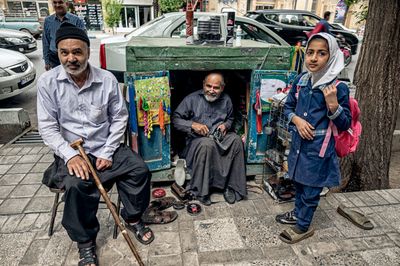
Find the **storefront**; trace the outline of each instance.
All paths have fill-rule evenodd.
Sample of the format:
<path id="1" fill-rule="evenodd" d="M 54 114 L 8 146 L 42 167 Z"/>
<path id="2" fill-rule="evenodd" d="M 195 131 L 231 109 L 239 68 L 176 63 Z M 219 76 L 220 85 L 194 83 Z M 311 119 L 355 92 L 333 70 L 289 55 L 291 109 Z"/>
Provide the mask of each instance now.
<path id="1" fill-rule="evenodd" d="M 7 3 L 6 16 L 11 17 L 15 17 L 38 18 L 45 18 L 48 14 L 49 16 L 49 5 L 48 1 L 44 0 L 45 1 L 28 1 L 12 0 L 8 0 Z"/>
<path id="2" fill-rule="evenodd" d="M 118 32 L 130 32 L 134 28 L 138 27 L 153 19 L 154 18 L 153 5 L 153 0 L 123 0 L 123 7 L 121 10 L 121 19 L 117 29 Z"/>

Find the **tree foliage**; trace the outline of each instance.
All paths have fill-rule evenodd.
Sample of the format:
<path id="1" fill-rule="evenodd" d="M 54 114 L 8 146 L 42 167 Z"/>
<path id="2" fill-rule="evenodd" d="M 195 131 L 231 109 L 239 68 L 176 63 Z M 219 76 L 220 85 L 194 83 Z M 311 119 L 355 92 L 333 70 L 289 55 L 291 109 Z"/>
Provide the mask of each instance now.
<path id="1" fill-rule="evenodd" d="M 108 26 L 112 28 L 114 34 L 114 29 L 118 24 L 120 20 L 120 14 L 122 7 L 122 0 L 103 0 L 103 5 L 105 8 L 105 22 Z"/>
<path id="2" fill-rule="evenodd" d="M 159 4 L 160 10 L 164 13 L 180 11 L 178 10 L 183 7 L 183 6 L 186 1 L 184 0 L 159 0 Z"/>

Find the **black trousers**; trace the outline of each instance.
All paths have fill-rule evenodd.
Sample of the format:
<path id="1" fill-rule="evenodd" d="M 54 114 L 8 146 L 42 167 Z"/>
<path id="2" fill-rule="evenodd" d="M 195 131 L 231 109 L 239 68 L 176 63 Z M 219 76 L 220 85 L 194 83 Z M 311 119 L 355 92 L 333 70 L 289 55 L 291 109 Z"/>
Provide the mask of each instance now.
<path id="1" fill-rule="evenodd" d="M 44 173 L 43 183 L 50 187 L 61 188 L 65 189 L 64 197 L 65 201 L 64 212 L 62 220 L 62 224 L 73 241 L 82 243 L 95 240 L 100 227 L 96 215 L 100 197 L 100 193 L 97 188 L 92 177 L 87 181 L 77 177 L 69 175 L 65 162 L 59 157 L 55 155 L 55 160 Z M 110 189 L 115 182 L 124 207 L 121 211 L 122 218 L 126 221 L 134 221 L 140 218 L 148 206 L 150 199 L 150 186 L 151 174 L 148 168 L 140 156 L 125 145 L 121 145 L 116 151 L 113 157 L 113 164 L 111 168 L 103 171 L 98 171 L 98 175 L 106 189 Z M 95 168 L 96 158 L 89 154 L 91 162 Z"/>

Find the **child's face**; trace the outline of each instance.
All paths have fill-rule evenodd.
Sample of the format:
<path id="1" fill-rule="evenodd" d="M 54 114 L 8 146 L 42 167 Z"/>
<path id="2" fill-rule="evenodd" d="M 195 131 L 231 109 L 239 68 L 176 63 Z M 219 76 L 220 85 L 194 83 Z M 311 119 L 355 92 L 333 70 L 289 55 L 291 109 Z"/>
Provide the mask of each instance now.
<path id="1" fill-rule="evenodd" d="M 327 63 L 329 59 L 329 49 L 328 45 L 326 41 L 322 39 L 314 39 L 309 43 L 308 48 L 306 52 L 306 60 L 305 60 L 307 68 L 312 72 L 317 72 L 323 68 Z"/>

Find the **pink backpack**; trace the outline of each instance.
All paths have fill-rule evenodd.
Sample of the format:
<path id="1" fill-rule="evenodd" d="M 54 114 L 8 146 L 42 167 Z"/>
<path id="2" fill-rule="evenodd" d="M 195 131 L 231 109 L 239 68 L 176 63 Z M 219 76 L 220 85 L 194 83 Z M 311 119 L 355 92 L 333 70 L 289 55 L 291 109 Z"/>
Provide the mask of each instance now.
<path id="1" fill-rule="evenodd" d="M 362 130 L 362 126 L 359 119 L 361 112 L 357 100 L 350 96 L 349 103 L 350 107 L 350 111 L 352 115 L 352 119 L 350 128 L 346 131 L 338 132 L 337 127 L 330 121 L 324 141 L 319 154 L 320 157 L 324 157 L 328 144 L 332 134 L 333 133 L 335 140 L 335 149 L 338 157 L 344 157 L 351 153 L 355 152 L 357 148 Z M 339 82 L 335 83 L 338 84 Z"/>

